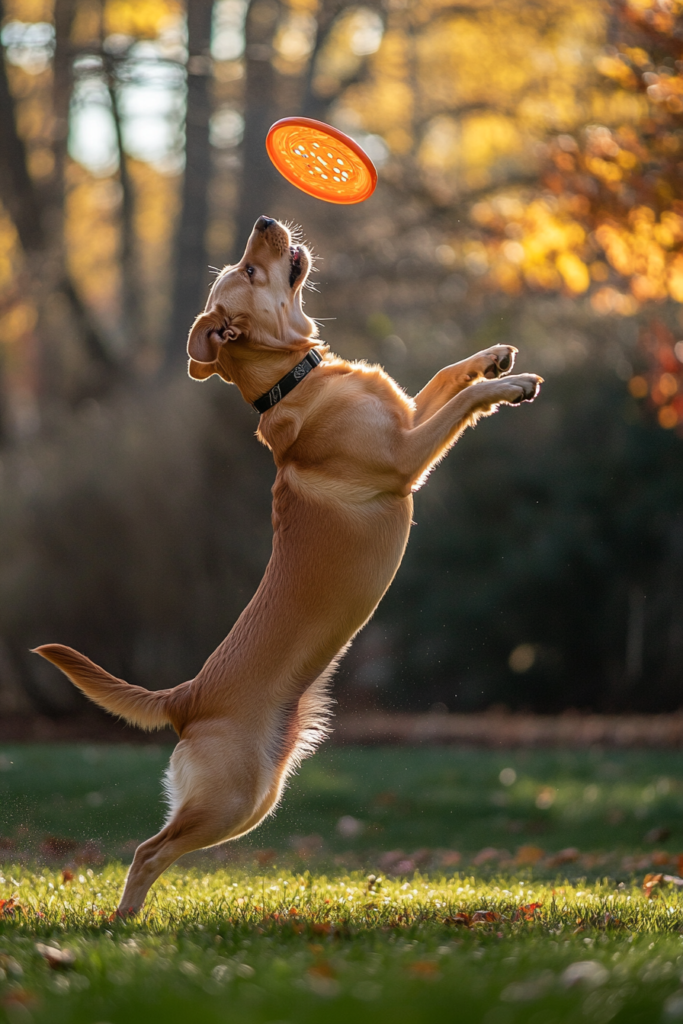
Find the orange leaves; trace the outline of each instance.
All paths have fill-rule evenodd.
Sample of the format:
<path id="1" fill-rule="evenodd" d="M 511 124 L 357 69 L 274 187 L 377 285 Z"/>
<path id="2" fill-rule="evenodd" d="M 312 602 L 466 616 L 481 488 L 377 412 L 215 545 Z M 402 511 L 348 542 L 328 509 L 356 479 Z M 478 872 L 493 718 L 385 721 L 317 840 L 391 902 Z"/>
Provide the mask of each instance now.
<path id="1" fill-rule="evenodd" d="M 630 393 L 634 398 L 641 399 L 647 396 L 649 390 L 647 380 L 642 375 L 635 375 L 630 380 L 628 385 Z"/>
<path id="2" fill-rule="evenodd" d="M 657 420 L 664 429 L 673 429 L 683 422 L 683 346 L 660 320 L 654 320 L 642 334 L 640 341 L 641 347 L 649 358 L 650 368 L 648 373 L 632 377 L 629 383 L 629 390 L 634 398 L 643 399 L 649 395 L 651 404 L 657 411 Z"/>
<path id="3" fill-rule="evenodd" d="M 678 888 L 683 887 L 683 878 L 678 876 L 661 873 L 650 873 L 645 876 L 643 883 L 643 891 L 650 900 L 658 895 L 659 889 L 665 885 L 673 885 Z"/>
<path id="4" fill-rule="evenodd" d="M 570 291 L 575 294 L 579 294 L 584 292 L 589 288 L 590 282 L 590 275 L 586 264 L 573 252 L 564 252 L 559 254 L 556 260 L 556 267 L 563 279 L 565 284 Z"/>
<path id="5" fill-rule="evenodd" d="M 530 845 L 524 845 L 519 847 L 515 860 L 518 866 L 535 865 L 544 855 L 544 850 L 536 846 Z"/>
<path id="6" fill-rule="evenodd" d="M 637 301 L 643 303 L 648 301 L 665 299 L 670 292 L 668 283 L 672 282 L 675 295 L 683 296 L 683 272 L 678 256 L 668 257 L 669 248 L 680 241 L 683 221 L 677 214 L 671 213 L 657 221 L 654 211 L 648 207 L 642 206 L 633 210 L 624 224 L 613 220 L 602 222 L 595 230 L 595 238 L 602 248 L 609 263 L 621 275 L 630 279 L 630 288 Z"/>
<path id="7" fill-rule="evenodd" d="M 25 909 L 14 896 L 8 899 L 0 899 L 0 916 L 7 917 L 11 917 L 18 913 L 25 914 Z"/>
<path id="8" fill-rule="evenodd" d="M 623 176 L 622 171 L 618 163 L 612 162 L 596 156 L 587 156 L 585 160 L 585 166 L 592 174 L 610 186 L 622 180 Z"/>
<path id="9" fill-rule="evenodd" d="M 331 965 L 326 961 L 320 961 L 310 967 L 308 971 L 309 975 L 313 975 L 324 978 L 335 978 L 335 973 Z"/>
<path id="10" fill-rule="evenodd" d="M 471 924 L 471 915 L 463 912 L 460 912 L 456 914 L 445 918 L 444 923 L 449 925 L 462 926 L 469 928 Z"/>
<path id="11" fill-rule="evenodd" d="M 160 31 L 181 18 L 183 12 L 180 4 L 169 0 L 108 0 L 105 6 L 104 15 L 105 30 L 107 34 L 114 33 L 136 37 L 152 38 L 158 35 Z"/>
<path id="12" fill-rule="evenodd" d="M 521 905 L 516 908 L 511 918 L 505 918 L 500 912 L 488 909 L 477 910 L 471 914 L 461 911 L 454 915 L 443 920 L 445 924 L 464 927 L 470 929 L 476 926 L 489 925 L 498 925 L 507 920 L 514 923 L 535 921 L 543 903 L 538 901 Z"/>
<path id="13" fill-rule="evenodd" d="M 615 81 L 624 88 L 634 88 L 638 85 L 638 80 L 635 74 L 625 61 L 618 56 L 610 56 L 606 54 L 602 54 L 595 60 L 595 65 L 600 74 Z"/>
<path id="14" fill-rule="evenodd" d="M 643 884 L 643 890 L 649 899 L 652 899 L 657 894 L 656 890 L 661 884 L 664 878 L 663 873 L 650 873 L 645 876 Z"/>
<path id="15" fill-rule="evenodd" d="M 437 980 L 440 976 L 440 972 L 437 964 L 430 961 L 414 961 L 408 968 L 410 975 L 415 978 L 422 980 Z"/>
<path id="16" fill-rule="evenodd" d="M 533 902 L 529 904 L 519 906 L 515 912 L 512 919 L 514 921 L 531 921 L 535 920 L 537 912 L 542 906 L 542 902 Z"/>
<path id="17" fill-rule="evenodd" d="M 534 289 L 555 290 L 563 288 L 572 295 L 582 294 L 590 287 L 590 273 L 582 254 L 586 239 L 586 231 L 559 204 L 547 199 L 536 199 L 524 204 L 519 197 L 501 195 L 490 201 L 475 204 L 471 212 L 472 221 L 492 235 L 508 236 L 507 240 L 501 241 L 490 239 L 488 246 L 480 244 L 477 250 L 470 246 L 470 252 L 477 252 L 483 273 L 490 267 L 489 276 L 493 283 L 509 292 L 517 291 L 523 283 Z"/>
<path id="18" fill-rule="evenodd" d="M 472 915 L 471 924 L 475 924 L 492 923 L 501 921 L 501 914 L 490 910 L 478 910 Z"/>

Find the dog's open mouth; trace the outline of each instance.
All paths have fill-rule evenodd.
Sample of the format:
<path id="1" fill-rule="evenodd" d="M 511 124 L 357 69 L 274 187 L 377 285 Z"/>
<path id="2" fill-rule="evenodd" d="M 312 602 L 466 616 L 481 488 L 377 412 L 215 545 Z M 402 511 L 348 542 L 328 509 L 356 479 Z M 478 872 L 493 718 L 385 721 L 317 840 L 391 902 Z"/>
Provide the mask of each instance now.
<path id="1" fill-rule="evenodd" d="M 289 251 L 290 253 L 290 270 L 289 281 L 290 287 L 293 287 L 296 282 L 301 275 L 302 271 L 301 258 L 302 255 L 300 246 L 292 246 Z"/>

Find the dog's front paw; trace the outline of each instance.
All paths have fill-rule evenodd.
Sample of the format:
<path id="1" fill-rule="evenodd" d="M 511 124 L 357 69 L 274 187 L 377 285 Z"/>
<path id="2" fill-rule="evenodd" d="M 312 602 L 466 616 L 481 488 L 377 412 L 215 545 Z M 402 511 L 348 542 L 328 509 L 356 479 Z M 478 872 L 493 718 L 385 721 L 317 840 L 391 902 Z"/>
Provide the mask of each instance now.
<path id="1" fill-rule="evenodd" d="M 516 355 L 518 351 L 514 346 L 506 345 L 497 345 L 485 350 L 480 355 L 487 364 L 482 374 L 488 379 L 494 379 L 510 372 L 513 367 Z"/>
<path id="2" fill-rule="evenodd" d="M 520 404 L 524 402 L 532 402 L 540 392 L 540 387 L 543 382 L 543 378 L 534 374 L 527 373 L 504 378 L 506 379 L 499 382 L 499 386 L 506 395 L 501 400 L 509 404 Z"/>
<path id="3" fill-rule="evenodd" d="M 510 372 L 514 364 L 515 357 L 518 350 L 512 345 L 497 345 L 473 355 L 462 364 L 466 374 L 466 379 L 470 382 L 480 378 L 496 379 Z"/>

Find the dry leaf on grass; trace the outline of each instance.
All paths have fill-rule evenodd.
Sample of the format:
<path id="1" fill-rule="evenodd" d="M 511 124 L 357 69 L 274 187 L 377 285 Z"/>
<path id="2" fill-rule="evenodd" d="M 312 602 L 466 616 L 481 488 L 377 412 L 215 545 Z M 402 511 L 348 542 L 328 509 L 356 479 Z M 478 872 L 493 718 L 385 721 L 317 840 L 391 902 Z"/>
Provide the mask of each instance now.
<path id="1" fill-rule="evenodd" d="M 409 972 L 413 977 L 425 980 L 436 980 L 440 975 L 438 965 L 429 961 L 416 961 L 409 966 Z"/>
<path id="2" fill-rule="evenodd" d="M 74 953 L 70 950 L 64 950 L 41 943 L 35 943 L 35 949 L 53 970 L 72 968 L 76 958 Z"/>
<path id="3" fill-rule="evenodd" d="M 539 847 L 531 845 L 524 845 L 519 847 L 515 859 L 516 864 L 520 866 L 531 865 L 536 864 L 544 855 L 544 850 Z"/>
<path id="4" fill-rule="evenodd" d="M 25 913 L 24 907 L 19 903 L 15 896 L 8 899 L 0 899 L 0 915 L 5 916 L 14 916 L 15 913 Z"/>
<path id="5" fill-rule="evenodd" d="M 501 914 L 490 910 L 479 910 L 474 912 L 471 919 L 471 924 L 492 923 L 501 920 Z"/>
<path id="6" fill-rule="evenodd" d="M 519 921 L 521 920 L 530 921 L 534 920 L 537 912 L 542 906 L 542 902 L 534 902 L 529 904 L 519 906 L 515 912 L 512 919 L 514 921 Z"/>

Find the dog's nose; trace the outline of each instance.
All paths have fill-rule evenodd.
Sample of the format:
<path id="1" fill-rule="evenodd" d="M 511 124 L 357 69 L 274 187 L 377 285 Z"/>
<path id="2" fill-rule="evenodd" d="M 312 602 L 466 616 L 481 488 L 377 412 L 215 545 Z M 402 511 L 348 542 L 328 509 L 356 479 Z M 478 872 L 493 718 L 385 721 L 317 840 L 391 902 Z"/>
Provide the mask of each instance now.
<path id="1" fill-rule="evenodd" d="M 273 218 L 269 218 L 265 216 L 260 216 L 255 224 L 255 229 L 262 232 L 266 230 L 274 224 L 276 223 Z"/>

